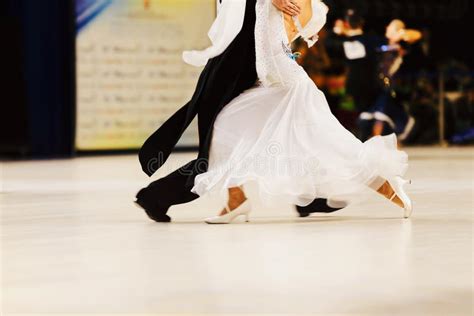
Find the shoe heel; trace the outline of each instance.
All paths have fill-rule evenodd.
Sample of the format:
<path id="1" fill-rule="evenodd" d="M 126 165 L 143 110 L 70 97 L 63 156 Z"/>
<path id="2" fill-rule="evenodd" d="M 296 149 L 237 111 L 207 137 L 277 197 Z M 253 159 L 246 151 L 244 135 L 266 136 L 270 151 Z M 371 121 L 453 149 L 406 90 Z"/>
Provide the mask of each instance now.
<path id="1" fill-rule="evenodd" d="M 244 216 L 245 216 L 245 221 L 249 223 L 249 214 L 251 210 L 251 206 L 250 202 L 247 200 L 240 205 L 240 206 L 233 210 L 226 213 L 226 214 L 205 219 L 205 222 L 209 224 L 229 224 L 234 221 L 237 217 Z"/>
<path id="2" fill-rule="evenodd" d="M 403 210 L 404 208 L 404 212 L 403 217 L 407 220 L 411 215 L 413 211 L 413 205 L 411 199 L 410 199 L 405 191 L 404 186 L 407 184 L 411 184 L 411 180 L 407 180 L 403 179 L 400 177 L 396 177 L 393 179 L 389 180 L 389 183 L 392 188 L 395 192 L 396 196 L 401 199 L 404 205 Z"/>

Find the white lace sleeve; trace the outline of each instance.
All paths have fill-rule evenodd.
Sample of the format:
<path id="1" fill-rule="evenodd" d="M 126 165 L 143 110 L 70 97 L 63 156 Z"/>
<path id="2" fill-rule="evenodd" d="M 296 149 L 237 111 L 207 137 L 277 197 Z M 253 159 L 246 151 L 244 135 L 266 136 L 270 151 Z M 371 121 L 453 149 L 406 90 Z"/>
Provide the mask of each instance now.
<path id="1" fill-rule="evenodd" d="M 327 14 L 329 9 L 322 1 L 318 0 L 313 0 L 313 16 L 310 21 L 308 25 L 303 28 L 300 32 L 301 35 L 308 45 L 308 47 L 312 47 L 317 41 L 319 39 L 318 34 L 323 27 L 326 23 L 327 19 Z"/>
<path id="2" fill-rule="evenodd" d="M 204 50 L 198 51 L 183 51 L 183 60 L 187 63 L 196 66 L 204 66 L 210 58 L 212 58 L 222 54 L 235 38 L 241 30 L 242 28 L 245 15 L 246 0 L 222 0 L 222 4 L 220 5 L 216 19 L 210 29 L 208 35 L 212 43 L 212 45 Z"/>

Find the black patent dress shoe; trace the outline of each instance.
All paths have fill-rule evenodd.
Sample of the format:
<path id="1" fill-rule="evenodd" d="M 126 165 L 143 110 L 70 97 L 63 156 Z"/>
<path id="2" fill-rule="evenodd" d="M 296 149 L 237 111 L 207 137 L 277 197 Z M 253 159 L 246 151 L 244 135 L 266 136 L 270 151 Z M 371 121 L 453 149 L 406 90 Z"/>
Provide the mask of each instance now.
<path id="1" fill-rule="evenodd" d="M 144 210 L 148 217 L 152 220 L 156 222 L 165 223 L 171 222 L 171 217 L 170 217 L 164 212 L 152 208 L 148 206 L 144 202 L 137 199 L 137 200 L 134 201 L 134 204 Z"/>
<path id="2" fill-rule="evenodd" d="M 330 213 L 338 211 L 342 209 L 343 208 L 333 208 L 327 205 L 327 200 L 325 199 L 315 199 L 312 203 L 304 207 L 296 205 L 296 209 L 299 215 L 299 217 L 308 217 L 310 214 L 315 213 Z"/>

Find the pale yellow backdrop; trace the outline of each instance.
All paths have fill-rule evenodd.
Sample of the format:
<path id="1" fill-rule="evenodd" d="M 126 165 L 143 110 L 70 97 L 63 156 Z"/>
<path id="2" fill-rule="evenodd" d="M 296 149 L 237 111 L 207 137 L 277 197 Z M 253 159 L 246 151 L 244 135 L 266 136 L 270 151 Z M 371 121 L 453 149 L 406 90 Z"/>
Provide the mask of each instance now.
<path id="1" fill-rule="evenodd" d="M 191 96 L 201 69 L 185 65 L 181 58 L 182 51 L 186 49 L 205 48 L 209 43 L 206 34 L 215 16 L 215 0 L 116 0 L 91 23 L 78 34 L 77 43 L 77 123 L 76 146 L 79 150 L 131 149 L 140 147 L 149 134 L 153 131 L 178 109 L 188 101 Z M 179 145 L 184 146 L 197 145 L 197 129 L 194 125 L 186 132 Z"/>

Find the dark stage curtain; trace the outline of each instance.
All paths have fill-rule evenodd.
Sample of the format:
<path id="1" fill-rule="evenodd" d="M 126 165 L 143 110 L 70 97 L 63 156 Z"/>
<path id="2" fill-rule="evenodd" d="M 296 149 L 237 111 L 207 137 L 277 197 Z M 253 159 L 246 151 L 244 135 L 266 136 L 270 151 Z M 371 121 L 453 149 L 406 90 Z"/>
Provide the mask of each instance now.
<path id="1" fill-rule="evenodd" d="M 5 43 L 0 51 L 0 97 L 1 103 L 0 126 L 0 154 L 17 154 L 24 155 L 28 148 L 27 108 L 25 94 L 25 86 L 24 73 L 21 65 L 23 53 L 21 40 L 20 24 L 18 20 L 5 15 L 0 15 L 0 39 Z"/>
<path id="2" fill-rule="evenodd" d="M 2 119 L 8 119 L 10 125 L 7 139 L 2 136 L 0 146 L 15 138 L 22 138 L 22 151 L 24 155 L 31 157 L 61 157 L 73 155 L 74 150 L 75 112 L 75 27 L 74 0 L 3 0 L 0 6 L 2 21 L 11 21 L 4 30 L 13 41 L 6 41 L 2 36 L 2 64 L 11 65 L 9 78 L 4 78 L 8 84 L 5 88 L 13 92 L 9 102 L 2 104 L 1 112 Z M 18 130 L 10 126 L 25 126 L 24 135 Z"/>

